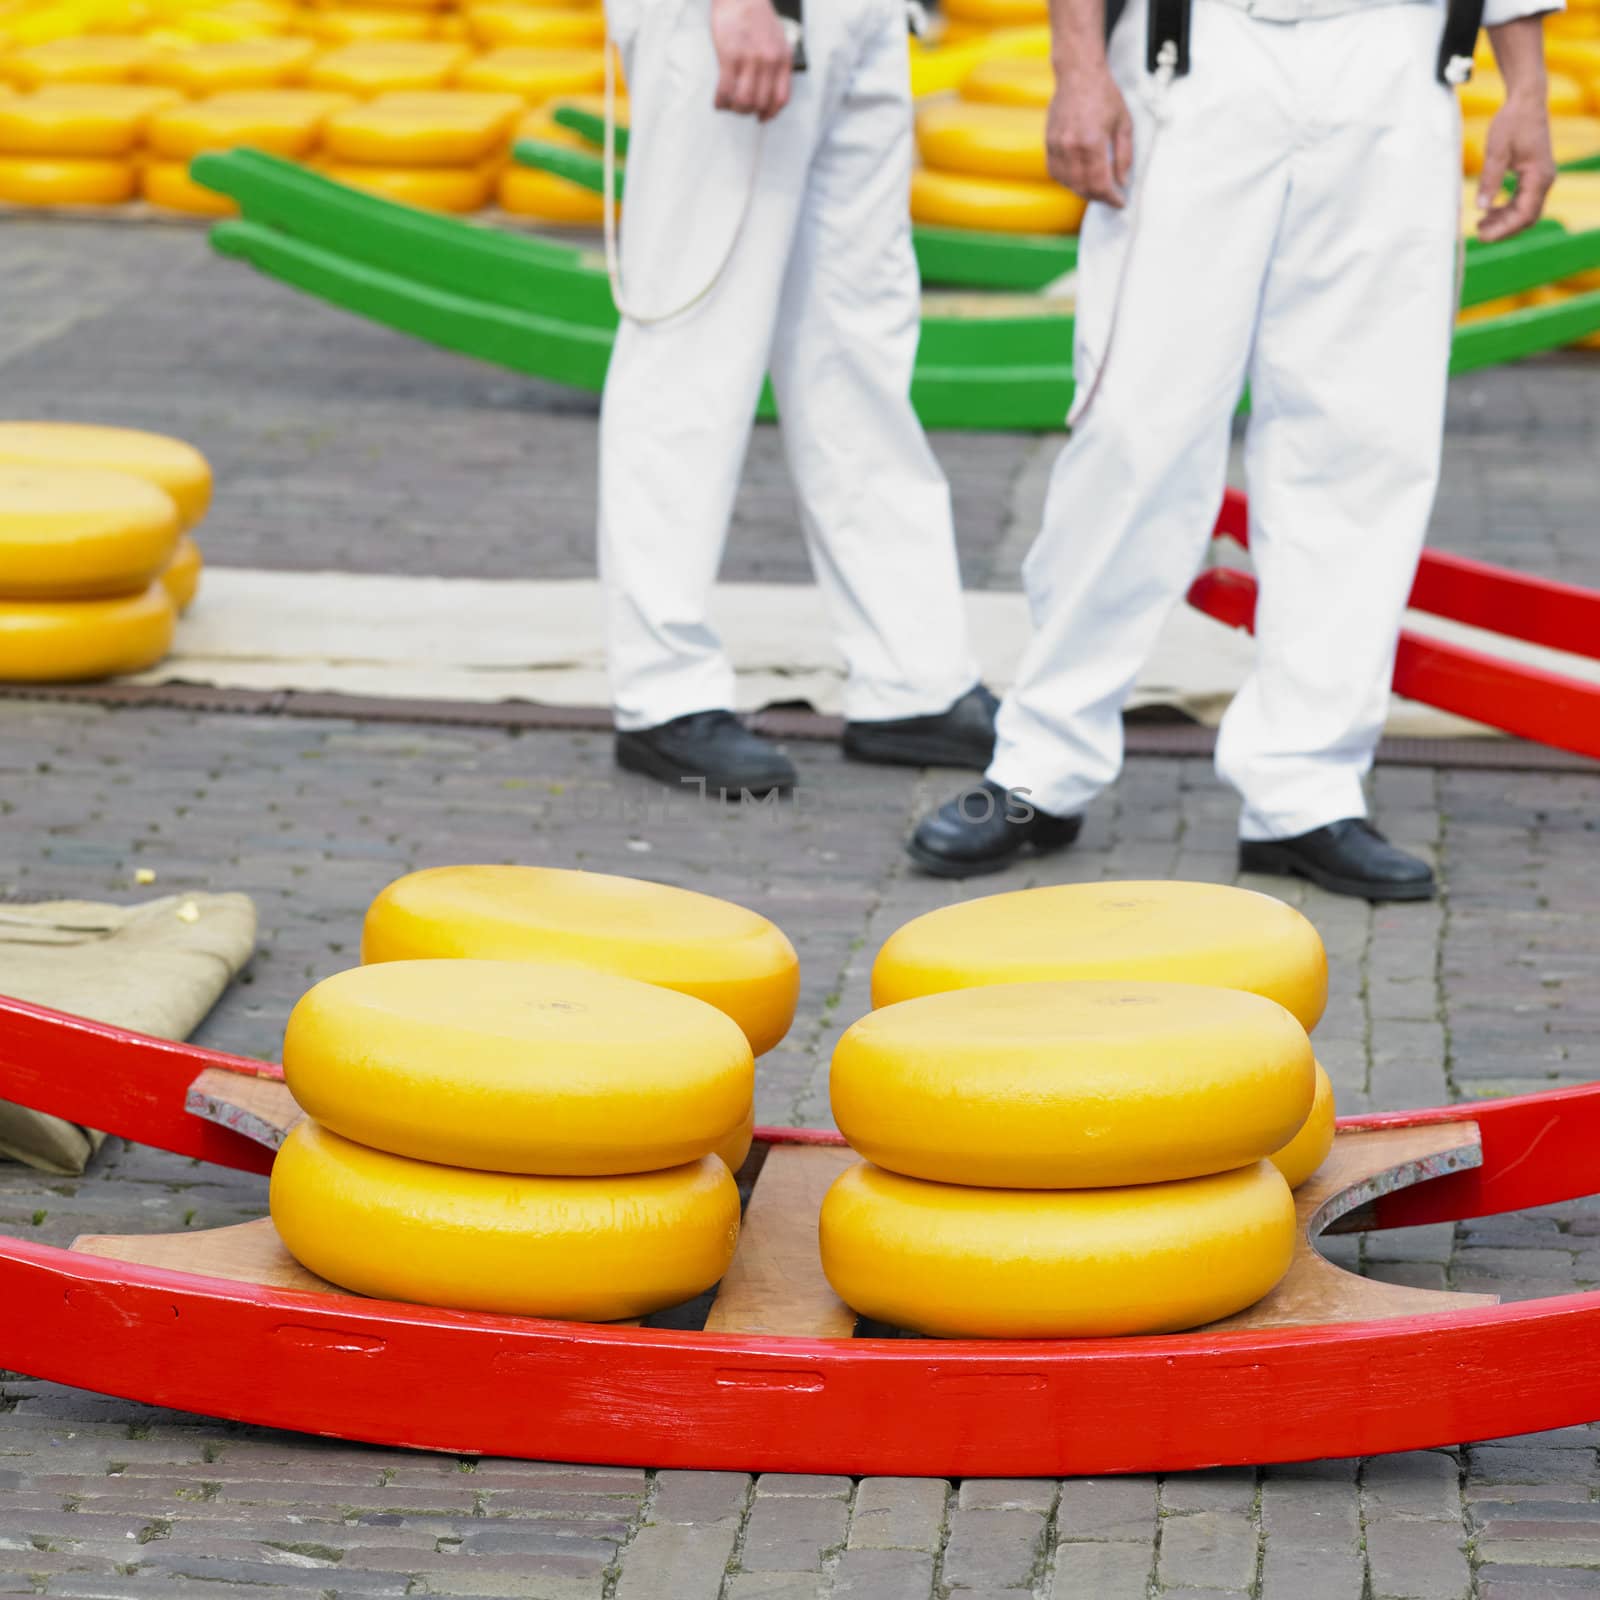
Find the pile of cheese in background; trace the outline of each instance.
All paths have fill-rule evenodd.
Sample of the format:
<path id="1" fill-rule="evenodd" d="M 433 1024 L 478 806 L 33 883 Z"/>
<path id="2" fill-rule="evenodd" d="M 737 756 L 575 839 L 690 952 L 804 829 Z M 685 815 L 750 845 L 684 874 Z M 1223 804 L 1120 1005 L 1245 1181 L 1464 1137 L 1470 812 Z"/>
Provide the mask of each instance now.
<path id="1" fill-rule="evenodd" d="M 16 422 L 0 424 L 0 681 L 55 682 L 102 678 L 147 669 L 162 660 L 171 646 L 177 615 L 193 601 L 200 580 L 202 557 L 189 532 L 203 517 L 211 495 L 211 471 L 201 454 L 179 440 L 137 431 L 88 425 Z"/>
<path id="2" fill-rule="evenodd" d="M 596 109 L 603 80 L 604 19 L 599 4 L 410 3 L 298 5 L 288 0 L 228 0 L 206 5 L 173 0 L 87 0 L 56 4 L 19 2 L 0 7 L 0 201 L 21 205 L 107 206 L 139 198 L 164 209 L 206 215 L 231 215 L 231 201 L 190 181 L 186 165 L 199 153 L 245 145 L 313 165 L 341 181 L 439 211 L 470 212 L 490 204 L 552 224 L 597 223 L 599 198 L 564 180 L 511 164 L 510 142 L 520 135 L 581 144 L 552 120 L 553 104 L 569 96 Z"/>

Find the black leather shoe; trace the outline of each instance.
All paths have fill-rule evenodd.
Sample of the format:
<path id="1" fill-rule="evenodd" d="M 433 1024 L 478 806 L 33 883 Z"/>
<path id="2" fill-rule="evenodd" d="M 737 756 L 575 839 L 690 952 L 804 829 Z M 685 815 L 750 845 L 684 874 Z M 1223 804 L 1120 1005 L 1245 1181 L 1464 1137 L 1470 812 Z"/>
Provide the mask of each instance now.
<path id="1" fill-rule="evenodd" d="M 1435 892 L 1435 877 L 1426 863 L 1391 844 L 1365 818 L 1349 818 L 1288 839 L 1265 841 L 1241 841 L 1239 856 L 1241 871 L 1303 877 L 1331 892 L 1376 901 L 1431 899 Z"/>
<path id="2" fill-rule="evenodd" d="M 1024 797 L 987 780 L 963 792 L 923 819 L 905 848 L 915 863 L 927 873 L 946 878 L 961 878 L 1000 871 L 1027 849 L 1043 854 L 1071 846 L 1081 831 L 1082 819 L 1078 816 L 1057 817 L 1035 809 Z"/>
<path id="3" fill-rule="evenodd" d="M 724 709 L 687 714 L 655 727 L 616 734 L 615 755 L 618 765 L 669 784 L 691 786 L 703 779 L 707 794 L 736 800 L 744 790 L 756 796 L 793 789 L 798 780 L 794 766 L 776 745 L 749 730 L 733 713 Z"/>
<path id="4" fill-rule="evenodd" d="M 979 683 L 943 712 L 911 718 L 846 722 L 842 747 L 847 757 L 864 762 L 899 765 L 969 767 L 982 772 L 993 758 L 994 720 L 1000 701 L 989 689 Z"/>

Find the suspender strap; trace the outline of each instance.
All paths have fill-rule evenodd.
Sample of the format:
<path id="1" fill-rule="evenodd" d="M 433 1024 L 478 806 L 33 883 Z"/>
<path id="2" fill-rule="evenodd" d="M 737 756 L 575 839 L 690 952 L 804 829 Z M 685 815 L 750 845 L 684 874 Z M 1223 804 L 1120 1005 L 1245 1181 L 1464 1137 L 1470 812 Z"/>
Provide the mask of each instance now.
<path id="1" fill-rule="evenodd" d="M 1108 42 L 1125 8 L 1126 0 L 1105 0 L 1105 28 L 1106 38 Z"/>
<path id="2" fill-rule="evenodd" d="M 1442 83 L 1459 86 L 1471 77 L 1475 49 L 1484 14 L 1484 0 L 1448 0 L 1438 62 L 1438 75 Z"/>
<path id="3" fill-rule="evenodd" d="M 1185 76 L 1190 68 L 1190 35 L 1192 0 L 1149 0 L 1147 50 L 1147 70 L 1153 73 L 1169 62 L 1162 55 L 1170 45 L 1175 53 L 1169 60 L 1173 77 Z"/>

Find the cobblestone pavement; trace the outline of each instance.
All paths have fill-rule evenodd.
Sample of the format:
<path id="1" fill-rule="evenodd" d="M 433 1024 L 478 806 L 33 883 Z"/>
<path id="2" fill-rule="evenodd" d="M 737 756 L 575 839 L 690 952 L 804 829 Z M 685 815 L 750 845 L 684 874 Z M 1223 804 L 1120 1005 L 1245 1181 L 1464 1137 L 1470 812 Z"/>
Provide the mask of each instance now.
<path id="1" fill-rule="evenodd" d="M 1270 1600 L 1549 1600 L 1600 1592 L 1600 1433 L 1594 1428 L 1360 1462 L 1068 1483 L 744 1476 L 430 1458 L 219 1424 L 0 1373 L 0 1592 L 86 1597 L 462 1595 L 558 1600 L 1105 1600 L 1244 1595 Z M 805 977 L 796 1029 L 761 1065 L 758 1110 L 764 1122 L 826 1123 L 826 1061 L 841 1029 L 866 1008 L 869 961 L 888 930 L 959 894 L 1061 879 L 1143 876 L 1233 879 L 1232 804 L 1200 761 L 1136 760 L 1068 856 L 971 892 L 907 875 L 897 845 L 908 823 L 954 776 L 853 768 L 824 746 L 797 748 L 807 803 L 775 814 L 674 804 L 614 771 L 603 737 L 226 717 L 0 701 L 0 896 L 133 898 L 187 887 L 248 890 L 263 913 L 260 953 L 199 1033 L 205 1044 L 275 1057 L 288 1008 L 310 983 L 355 961 L 361 912 L 382 884 L 413 867 L 465 859 L 572 863 L 659 878 L 745 901 L 778 919 L 800 949 Z M 195 440 L 219 468 L 219 500 L 201 535 L 212 560 L 236 564 L 469 575 L 582 576 L 591 570 L 593 402 L 401 339 L 210 258 L 196 229 L 7 221 L 0 259 L 0 410 L 154 426 Z M 1396 838 L 1437 858 L 1449 889 L 1440 905 L 1380 910 L 1273 883 L 1313 916 L 1333 956 L 1333 996 L 1317 1042 L 1345 1110 L 1435 1103 L 1600 1076 L 1600 854 L 1593 778 L 1406 769 L 1377 776 L 1379 818 Z M 1592 505 L 1600 362 L 1574 358 L 1457 382 L 1437 542 L 1547 574 L 1600 584 Z M 0 1165 L 0 1229 L 59 1244 L 81 1232 L 198 1229 L 261 1214 L 263 1183 L 113 1141 L 84 1180 L 68 1183 Z M 1527 1215 L 1342 1240 L 1341 1260 L 1393 1281 L 1530 1297 L 1600 1282 L 1600 1208 L 1574 1203 Z M 967 582 L 1010 585 L 1052 446 L 1028 437 L 941 435 L 936 444 L 956 487 Z M 775 433 L 754 438 L 726 570 L 730 577 L 798 582 L 807 576 Z"/>
<path id="2" fill-rule="evenodd" d="M 149 427 L 191 439 L 216 465 L 220 491 L 202 535 L 208 559 L 234 565 L 467 576 L 569 578 L 593 573 L 594 399 L 437 350 L 303 296 L 209 252 L 200 228 L 7 220 L 0 260 L 0 415 L 38 415 Z M 1548 576 L 1600 586 L 1600 541 L 1595 538 L 1593 464 L 1600 450 L 1600 358 L 1588 353 L 1475 375 L 1455 381 L 1435 543 Z M 1054 441 L 1014 435 L 939 433 L 933 442 L 954 486 L 963 569 L 968 586 L 1014 587 Z M 723 572 L 730 580 L 805 581 L 809 574 L 776 429 L 761 427 L 754 435 Z M 1010 527 L 1019 471 L 1026 466 L 1021 524 Z"/>
<path id="3" fill-rule="evenodd" d="M 1069 1483 L 760 1477 L 428 1458 L 222 1425 L 10 1376 L 0 1386 L 0 1591 L 74 1596 L 469 1595 L 564 1600 L 773 1600 L 777 1597 L 1117 1600 L 1121 1597 L 1251 1595 L 1270 1600 L 1545 1600 L 1600 1591 L 1600 1430 L 1594 1428 L 1361 1462 Z M 461 859 L 572 863 L 663 878 L 744 901 L 777 918 L 799 947 L 806 979 L 796 1029 L 761 1065 L 758 1113 L 765 1122 L 826 1122 L 826 1061 L 841 1027 L 866 1008 L 870 958 L 889 929 L 965 891 L 906 874 L 897 845 L 909 818 L 953 777 L 851 767 L 827 746 L 797 748 L 810 802 L 778 815 L 674 804 L 611 769 L 605 740 L 593 736 L 402 728 L 0 702 L 0 894 L 128 897 L 189 887 L 248 889 L 262 907 L 262 952 L 201 1031 L 205 1043 L 273 1056 L 288 1007 L 307 985 L 354 960 L 361 912 L 375 891 L 401 871 Z M 1330 945 L 1334 993 L 1317 1042 L 1346 1110 L 1422 1104 L 1594 1077 L 1600 1009 L 1600 853 L 1592 778 L 1394 769 L 1375 780 L 1379 817 L 1397 839 L 1438 859 L 1450 891 L 1442 905 L 1375 909 L 1288 886 Z M 114 1143 L 86 1180 L 67 1183 L 0 1166 L 0 1228 L 59 1244 L 84 1231 L 158 1231 L 225 1224 L 261 1212 L 262 1181 Z M 1536 1213 L 1347 1241 L 1344 1259 L 1395 1281 L 1530 1296 L 1600 1281 L 1600 1208 L 1573 1203 Z M 1073 852 L 1004 885 L 1113 876 L 1232 878 L 1232 803 L 1200 761 L 1136 760 Z M 148 891 L 130 887 L 138 867 L 157 873 Z"/>

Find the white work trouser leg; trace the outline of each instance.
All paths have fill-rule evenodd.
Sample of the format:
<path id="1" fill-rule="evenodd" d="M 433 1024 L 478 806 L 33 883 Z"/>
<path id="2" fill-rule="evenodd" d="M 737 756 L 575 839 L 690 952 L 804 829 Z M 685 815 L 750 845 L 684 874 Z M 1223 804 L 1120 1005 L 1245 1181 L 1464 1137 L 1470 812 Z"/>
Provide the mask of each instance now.
<path id="1" fill-rule="evenodd" d="M 1256 666 L 1223 720 L 1217 769 L 1244 797 L 1240 834 L 1247 839 L 1287 838 L 1366 811 L 1362 788 L 1385 717 L 1398 630 L 1431 513 L 1439 469 L 1452 324 L 1459 197 L 1459 134 L 1454 95 L 1434 77 L 1440 22 L 1432 7 L 1398 5 L 1289 29 L 1314 134 L 1296 154 L 1282 233 L 1268 276 L 1250 374 L 1253 405 L 1245 456 L 1252 506 L 1251 545 L 1259 582 Z"/>
<path id="2" fill-rule="evenodd" d="M 1159 137 L 1145 68 L 1146 8 L 1135 0 L 1111 41 L 1111 65 L 1134 119 L 1134 174 L 1128 207 L 1090 206 L 1080 246 L 1075 364 L 1080 396 L 1099 379 L 1092 403 L 1055 463 L 1039 535 L 1022 567 L 1035 631 L 999 716 L 997 748 L 988 776 L 1006 788 L 1027 789 L 1035 807 L 1059 816 L 1078 812 L 1118 773 L 1123 753 L 1121 709 L 1157 634 L 1199 565 L 1224 487 L 1230 422 L 1242 390 L 1259 300 L 1284 207 L 1295 126 L 1264 27 L 1229 6 L 1195 0 L 1191 36 L 1192 74 L 1174 82 L 1165 96 Z"/>
<path id="3" fill-rule="evenodd" d="M 913 557 L 896 548 L 907 515 L 928 504 L 942 484 L 929 458 L 908 449 L 892 411 L 869 425 L 861 374 L 905 364 L 899 404 L 908 417 L 909 354 L 898 307 L 861 317 L 848 278 L 888 270 L 856 244 L 844 260 L 830 253 L 859 205 L 846 184 L 868 185 L 905 220 L 904 177 L 896 191 L 850 154 L 858 119 L 887 134 L 877 51 L 890 0 L 858 0 L 807 8 L 808 71 L 796 76 L 790 105 L 763 130 L 751 119 L 716 113 L 708 0 L 613 0 L 612 23 L 627 62 L 632 110 L 623 252 L 624 295 L 644 315 L 678 307 L 709 281 L 737 228 L 757 159 L 760 175 L 734 255 L 712 293 L 685 314 L 663 323 L 624 321 L 612 356 L 601 420 L 600 553 L 616 724 L 632 730 L 733 702 L 733 674 L 706 616 L 761 380 L 770 358 L 781 372 L 784 419 L 812 550 L 851 671 L 848 708 L 852 716 L 898 716 L 943 708 L 973 680 L 965 655 L 948 501 L 942 497 Z M 912 503 L 888 528 L 866 525 L 860 501 L 877 493 Z M 801 289 L 790 265 L 803 244 L 819 284 Z M 945 574 L 950 594 L 924 618 L 914 612 Z M 904 270 L 914 320 L 915 267 L 904 247 L 888 256 Z M 881 551 L 905 556 L 893 585 L 882 572 Z M 943 630 L 943 652 L 935 659 L 925 634 Z M 909 107 L 902 93 L 900 141 L 909 138 Z M 931 680 L 908 693 L 903 679 L 919 674 Z M 829 389 L 827 404 L 811 399 L 819 380 Z M 878 241 L 894 236 L 873 216 Z M 774 349 L 781 304 L 784 336 Z"/>
<path id="4" fill-rule="evenodd" d="M 941 712 L 975 683 L 979 672 L 968 648 L 949 490 L 909 400 L 919 329 L 920 293 L 907 206 L 914 143 L 903 0 L 868 0 L 862 19 L 863 47 L 821 134 L 784 286 L 771 369 L 785 443 L 813 564 L 848 670 L 844 713 L 862 721 Z"/>

